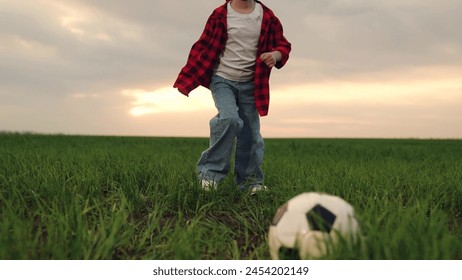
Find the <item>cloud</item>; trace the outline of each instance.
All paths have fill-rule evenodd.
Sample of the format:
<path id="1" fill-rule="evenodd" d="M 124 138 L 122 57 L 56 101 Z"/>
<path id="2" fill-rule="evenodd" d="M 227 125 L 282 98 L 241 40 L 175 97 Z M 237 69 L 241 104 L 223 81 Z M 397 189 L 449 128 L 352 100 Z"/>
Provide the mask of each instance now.
<path id="1" fill-rule="evenodd" d="M 50 79 L 60 93 L 77 90 L 99 90 L 110 87 L 163 86 L 169 85 L 185 61 L 189 48 L 199 36 L 207 17 L 222 1 L 139 1 L 133 2 L 105 0 L 101 1 L 79 0 L 62 1 L 40 0 L 23 2 L 11 1 L 2 3 L 0 35 L 4 43 L 0 55 L 4 63 L 1 70 L 10 74 L 2 79 L 3 84 L 18 84 L 17 79 L 35 86 L 35 91 L 51 92 L 41 81 Z M 410 68 L 429 64 L 460 65 L 462 61 L 462 38 L 454 26 L 462 26 L 462 20 L 458 15 L 462 8 L 460 1 L 446 0 L 437 2 L 431 1 L 350 1 L 292 1 L 288 4 L 273 0 L 263 2 L 270 6 L 283 21 L 287 37 L 293 44 L 293 52 L 287 68 L 280 72 L 288 82 L 295 83 L 301 78 L 316 80 L 334 77 L 348 77 L 355 74 L 367 75 L 375 72 L 390 71 L 403 67 Z M 43 76 L 39 79 L 30 72 L 40 72 Z"/>
<path id="2" fill-rule="evenodd" d="M 294 47 L 291 64 L 295 67 L 298 73 L 297 77 L 304 75 L 314 80 L 333 76 L 346 78 L 353 74 L 369 75 L 374 72 L 393 71 L 397 69 L 420 67 L 428 65 L 460 65 L 462 61 L 462 37 L 454 26 L 461 26 L 462 18 L 457 16 L 462 10 L 462 2 L 452 0 L 440 1 L 337 1 L 296 1 L 290 5 L 296 5 L 289 13 L 287 8 L 282 7 L 278 10 L 284 17 L 287 36 L 292 40 Z"/>
<path id="3" fill-rule="evenodd" d="M 264 130 L 271 135 L 278 134 L 302 135 L 316 137 L 381 137 L 460 138 L 462 134 L 460 108 L 462 104 L 462 68 L 457 68 L 449 71 L 445 68 L 427 68 L 409 73 L 405 71 L 397 73 L 395 77 L 387 77 L 390 73 L 381 78 L 377 76 L 372 80 L 334 80 L 291 87 L 273 89 L 272 96 L 272 102 L 269 120 L 265 120 Z"/>

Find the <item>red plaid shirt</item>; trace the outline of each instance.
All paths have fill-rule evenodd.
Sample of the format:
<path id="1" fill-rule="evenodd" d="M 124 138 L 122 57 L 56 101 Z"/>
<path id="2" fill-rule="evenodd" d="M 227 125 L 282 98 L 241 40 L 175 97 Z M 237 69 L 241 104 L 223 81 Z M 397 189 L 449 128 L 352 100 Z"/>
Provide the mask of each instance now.
<path id="1" fill-rule="evenodd" d="M 231 0 L 226 0 L 225 4 L 215 9 L 207 21 L 204 31 L 199 39 L 192 47 L 188 57 L 187 64 L 182 68 L 174 85 L 182 94 L 188 96 L 190 92 L 200 85 L 209 88 L 214 69 L 219 60 L 220 55 L 224 50 L 228 38 L 227 29 L 227 3 Z M 256 108 L 261 116 L 267 115 L 269 107 L 269 79 L 272 68 L 267 67 L 265 63 L 259 58 L 262 53 L 274 51 L 279 51 L 282 55 L 282 59 L 274 66 L 279 69 L 288 61 L 291 45 L 284 36 L 282 25 L 279 20 L 269 8 L 264 5 L 259 1 L 255 1 L 262 5 L 264 11 L 259 42 L 257 52 L 254 80 L 255 88 L 254 92 Z"/>

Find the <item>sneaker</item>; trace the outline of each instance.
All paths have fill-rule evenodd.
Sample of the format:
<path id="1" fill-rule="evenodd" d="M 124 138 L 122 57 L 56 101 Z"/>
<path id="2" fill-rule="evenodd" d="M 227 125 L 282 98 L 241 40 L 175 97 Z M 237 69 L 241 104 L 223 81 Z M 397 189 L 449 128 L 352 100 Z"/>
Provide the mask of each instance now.
<path id="1" fill-rule="evenodd" d="M 268 190 L 267 186 L 262 185 L 259 184 L 251 186 L 251 195 L 254 195 L 258 193 L 259 192 L 263 192 Z"/>
<path id="2" fill-rule="evenodd" d="M 202 190 L 205 191 L 217 190 L 218 184 L 216 181 L 204 179 L 200 179 L 200 182 Z"/>

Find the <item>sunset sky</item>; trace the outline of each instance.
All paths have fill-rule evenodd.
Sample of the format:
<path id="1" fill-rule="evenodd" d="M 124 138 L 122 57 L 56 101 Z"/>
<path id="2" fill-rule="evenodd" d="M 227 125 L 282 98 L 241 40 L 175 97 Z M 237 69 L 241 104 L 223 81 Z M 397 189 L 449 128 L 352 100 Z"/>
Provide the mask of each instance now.
<path id="1" fill-rule="evenodd" d="M 225 0 L 194 0 L 182 1 L 160 0 L 30 0 L 26 1 L 0 0 L 0 131 L 102 135 L 162 136 L 209 136 L 208 121 L 216 112 L 209 91 L 199 87 L 187 98 L 172 88 L 176 76 L 185 63 L 191 45 L 198 39 L 212 10 Z M 271 72 L 271 103 L 268 117 L 262 117 L 262 135 L 266 137 L 462 138 L 462 0 L 267 0 L 262 2 L 271 8 L 283 23 L 285 34 L 294 47 L 285 68 Z"/>

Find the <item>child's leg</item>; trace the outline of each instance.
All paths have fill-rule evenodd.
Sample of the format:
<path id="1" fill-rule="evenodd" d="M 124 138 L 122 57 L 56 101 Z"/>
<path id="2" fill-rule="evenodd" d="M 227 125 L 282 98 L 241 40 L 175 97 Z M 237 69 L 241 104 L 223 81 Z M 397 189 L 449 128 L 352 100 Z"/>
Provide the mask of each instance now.
<path id="1" fill-rule="evenodd" d="M 229 81 L 215 75 L 212 79 L 211 90 L 218 113 L 215 117 L 210 120 L 210 147 L 202 153 L 198 163 L 197 170 L 199 178 L 215 182 L 221 181 L 227 174 L 230 168 L 230 163 L 236 137 L 239 133 L 243 125 L 243 121 L 240 119 L 236 102 L 236 92 L 235 83 Z"/>

